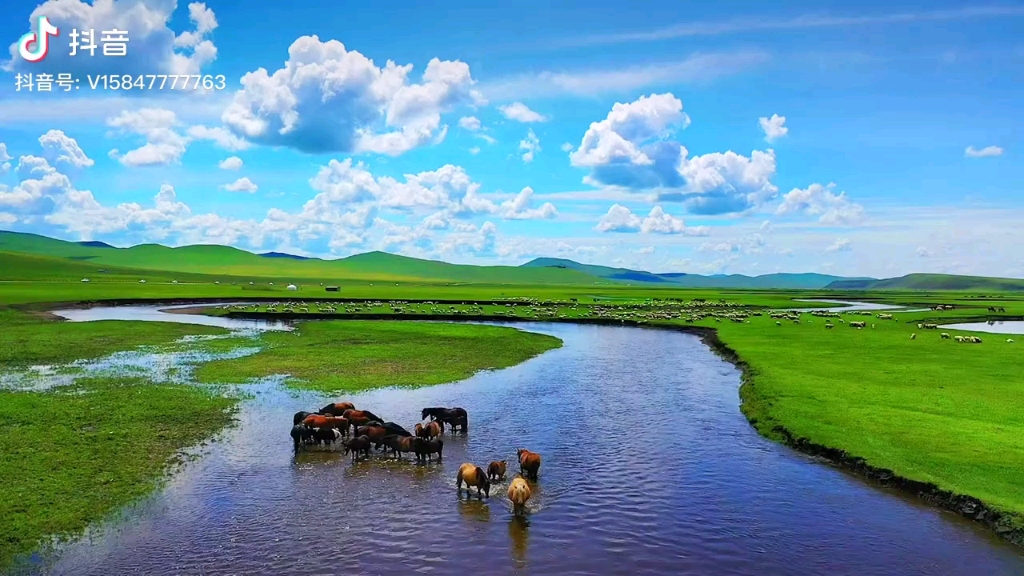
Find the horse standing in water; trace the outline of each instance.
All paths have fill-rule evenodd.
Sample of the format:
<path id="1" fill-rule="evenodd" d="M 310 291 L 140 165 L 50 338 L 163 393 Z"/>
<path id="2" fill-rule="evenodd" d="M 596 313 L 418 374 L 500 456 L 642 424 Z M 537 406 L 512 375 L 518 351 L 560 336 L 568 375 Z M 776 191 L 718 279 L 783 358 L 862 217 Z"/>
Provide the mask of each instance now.
<path id="1" fill-rule="evenodd" d="M 500 461 L 493 461 L 489 464 L 487 474 L 489 479 L 493 481 L 499 481 L 505 479 L 507 460 L 502 460 Z"/>
<path id="2" fill-rule="evenodd" d="M 521 515 L 525 510 L 525 504 L 530 498 L 532 494 L 528 482 L 521 476 L 516 476 L 512 481 L 509 486 L 507 493 L 508 499 L 513 503 L 513 515 Z"/>
<path id="3" fill-rule="evenodd" d="M 342 416 L 346 410 L 354 410 L 355 406 L 350 402 L 336 402 L 327 405 L 321 409 L 318 413 L 322 415 Z"/>
<path id="4" fill-rule="evenodd" d="M 421 419 L 427 419 L 428 417 L 432 420 L 437 421 L 442 425 L 446 424 L 450 426 L 453 432 L 460 426 L 463 432 L 468 431 L 468 413 L 464 408 L 458 407 L 453 408 L 435 407 L 428 407 L 421 410 Z"/>
<path id="5" fill-rule="evenodd" d="M 457 493 L 461 495 L 462 485 L 464 481 L 466 485 L 467 497 L 471 494 L 469 488 L 474 485 L 477 489 L 477 495 L 480 500 L 484 494 L 489 498 L 490 482 L 482 468 L 470 463 L 465 463 L 461 465 L 457 474 Z"/>
<path id="6" fill-rule="evenodd" d="M 537 453 L 521 448 L 516 451 L 520 464 L 520 473 L 533 480 L 537 480 L 539 470 L 541 463 L 541 455 Z"/>

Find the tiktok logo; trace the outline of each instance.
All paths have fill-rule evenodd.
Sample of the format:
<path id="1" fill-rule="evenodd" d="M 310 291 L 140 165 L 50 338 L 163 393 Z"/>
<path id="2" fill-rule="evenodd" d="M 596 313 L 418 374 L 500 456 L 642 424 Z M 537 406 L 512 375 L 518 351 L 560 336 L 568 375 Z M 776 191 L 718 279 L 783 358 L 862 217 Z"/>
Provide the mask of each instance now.
<path id="1" fill-rule="evenodd" d="M 29 62 L 39 62 L 46 58 L 49 47 L 49 36 L 59 36 L 59 29 L 51 24 L 46 16 L 39 16 L 37 26 L 37 33 L 30 32 L 21 37 L 18 43 L 18 51 L 22 58 Z M 35 46 L 30 49 L 31 44 Z"/>

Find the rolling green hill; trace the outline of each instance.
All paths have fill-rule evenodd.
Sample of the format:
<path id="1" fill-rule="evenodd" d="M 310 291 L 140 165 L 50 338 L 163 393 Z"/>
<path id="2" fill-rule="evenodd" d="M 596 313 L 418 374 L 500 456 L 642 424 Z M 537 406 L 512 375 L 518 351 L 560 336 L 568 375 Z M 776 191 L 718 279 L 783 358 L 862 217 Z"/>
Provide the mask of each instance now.
<path id="1" fill-rule="evenodd" d="M 905 275 L 901 277 L 877 280 L 863 280 L 855 279 L 835 281 L 826 286 L 827 289 L 860 290 L 963 290 L 1000 292 L 998 291 L 1024 291 L 1024 279 L 918 273 Z"/>
<path id="2" fill-rule="evenodd" d="M 84 276 L 101 268 L 135 269 L 172 273 L 232 277 L 239 280 L 254 278 L 277 278 L 297 281 L 360 280 L 422 281 L 454 283 L 527 284 L 605 284 L 613 282 L 575 270 L 548 268 L 525 269 L 512 266 L 484 266 L 460 265 L 374 252 L 333 260 L 269 257 L 226 246 L 212 245 L 195 245 L 173 248 L 155 244 L 146 244 L 125 248 L 117 248 L 95 243 L 68 242 L 37 235 L 0 231 L 0 251 L 39 256 L 90 265 L 80 271 Z"/>
<path id="3" fill-rule="evenodd" d="M 606 279 L 627 282 L 657 283 L 672 287 L 693 288 L 786 289 L 821 289 L 833 282 L 844 280 L 875 280 L 868 278 L 850 278 L 812 273 L 791 274 L 787 273 L 770 274 L 758 276 L 734 275 L 705 275 L 681 273 L 654 273 L 621 268 L 582 264 L 569 259 L 547 258 L 537 258 L 521 266 L 528 268 L 546 267 L 577 270 Z"/>

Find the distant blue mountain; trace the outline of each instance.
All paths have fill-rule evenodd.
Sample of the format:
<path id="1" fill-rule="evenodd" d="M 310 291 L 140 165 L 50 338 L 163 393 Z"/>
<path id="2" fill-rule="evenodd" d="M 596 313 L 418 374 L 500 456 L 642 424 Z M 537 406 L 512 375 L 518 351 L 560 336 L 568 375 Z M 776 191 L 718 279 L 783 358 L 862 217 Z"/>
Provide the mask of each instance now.
<path id="1" fill-rule="evenodd" d="M 277 252 L 268 252 L 260 254 L 260 256 L 268 258 L 284 258 L 298 260 L 309 260 L 310 258 L 302 256 L 294 255 L 285 253 Z"/>
<path id="2" fill-rule="evenodd" d="M 683 287 L 706 288 L 818 289 L 822 289 L 835 282 L 855 281 L 862 282 L 874 282 L 874 278 L 854 278 L 803 272 L 799 274 L 783 273 L 756 276 L 715 274 L 716 275 L 704 275 L 674 272 L 664 273 L 654 273 L 621 268 L 582 264 L 572 260 L 555 258 L 538 258 L 522 265 L 524 267 L 554 267 L 578 270 L 602 278 L 631 283 L 644 283 Z"/>
<path id="3" fill-rule="evenodd" d="M 86 247 L 103 248 L 113 248 L 113 246 L 101 241 L 81 241 L 76 243 Z"/>

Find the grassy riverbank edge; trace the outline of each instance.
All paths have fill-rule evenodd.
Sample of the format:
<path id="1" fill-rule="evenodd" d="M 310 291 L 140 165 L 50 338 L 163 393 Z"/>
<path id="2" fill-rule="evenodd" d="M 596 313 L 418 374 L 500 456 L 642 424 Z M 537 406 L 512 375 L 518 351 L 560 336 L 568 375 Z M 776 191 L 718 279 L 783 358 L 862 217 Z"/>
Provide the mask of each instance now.
<path id="1" fill-rule="evenodd" d="M 713 327 L 653 321 L 617 320 L 594 318 L 557 318 L 539 319 L 516 317 L 405 314 L 400 316 L 388 314 L 337 314 L 321 316 L 325 318 L 346 319 L 420 321 L 428 319 L 447 322 L 494 322 L 503 323 L 548 322 L 640 327 L 676 331 L 695 335 L 720 357 L 737 367 L 741 374 L 741 384 L 739 390 L 740 410 L 754 429 L 763 436 L 807 455 L 819 458 L 877 485 L 898 490 L 937 508 L 949 511 L 986 526 L 1002 538 L 1018 546 L 1024 547 L 1024 516 L 1003 510 L 972 496 L 944 489 L 933 483 L 916 480 L 901 475 L 889 469 L 873 465 L 866 459 L 841 449 L 821 444 L 795 434 L 768 414 L 763 399 L 758 393 L 756 372 L 742 356 L 720 338 L 717 328 Z M 227 316 L 235 318 L 262 319 L 291 319 L 290 314 L 253 312 L 228 312 Z M 306 319 L 321 317 L 316 314 L 294 315 Z"/>

